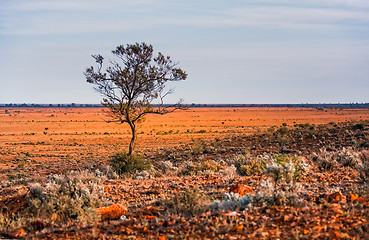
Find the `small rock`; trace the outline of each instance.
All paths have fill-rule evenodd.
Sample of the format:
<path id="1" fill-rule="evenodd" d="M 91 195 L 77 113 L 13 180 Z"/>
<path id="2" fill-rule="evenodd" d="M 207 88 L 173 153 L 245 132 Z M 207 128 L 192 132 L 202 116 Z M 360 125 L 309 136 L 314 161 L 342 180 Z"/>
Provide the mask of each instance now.
<path id="1" fill-rule="evenodd" d="M 233 212 L 230 212 L 224 215 L 229 216 L 240 216 L 241 214 L 235 211 L 231 211 Z"/>
<path id="2" fill-rule="evenodd" d="M 235 185 L 230 188 L 230 192 L 237 193 L 238 193 L 240 197 L 244 196 L 246 194 L 252 192 L 250 193 L 255 193 L 249 186 L 242 184 L 237 184 Z"/>
<path id="3" fill-rule="evenodd" d="M 9 235 L 12 237 L 17 238 L 21 238 L 25 236 L 26 234 L 25 230 L 22 228 L 20 229 L 18 229 L 14 231 Z"/>
<path id="4" fill-rule="evenodd" d="M 242 225 L 236 225 L 238 226 L 234 226 L 231 230 L 233 232 L 241 232 L 244 228 L 244 226 Z"/>
<path id="5" fill-rule="evenodd" d="M 336 192 L 332 194 L 331 194 L 327 197 L 327 201 L 330 202 L 339 202 L 345 198 L 345 196 L 339 191 L 337 192 Z"/>
<path id="6" fill-rule="evenodd" d="M 121 204 L 113 204 L 115 205 L 110 205 L 112 206 L 98 208 L 97 211 L 100 215 L 102 220 L 112 219 L 116 219 L 121 217 L 121 216 L 126 214 L 128 211 L 127 207 Z"/>
<path id="7" fill-rule="evenodd" d="M 346 198 L 347 200 L 352 202 L 358 199 L 359 198 L 358 194 L 348 194 Z"/>

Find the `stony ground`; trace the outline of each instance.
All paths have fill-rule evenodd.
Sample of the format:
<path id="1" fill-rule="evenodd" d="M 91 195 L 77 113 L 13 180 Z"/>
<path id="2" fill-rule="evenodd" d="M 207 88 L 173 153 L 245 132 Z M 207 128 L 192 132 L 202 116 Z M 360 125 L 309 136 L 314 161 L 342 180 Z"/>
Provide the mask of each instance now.
<path id="1" fill-rule="evenodd" d="M 2 182 L 0 193 L 0 238 L 48 239 L 369 239 L 369 188 L 367 184 L 369 179 L 369 122 L 363 121 L 314 125 L 306 124 L 276 127 L 251 135 L 241 135 L 204 141 L 196 141 L 191 144 L 153 150 L 142 154 L 153 163 L 154 170 L 140 172 L 118 179 L 108 166 L 108 159 L 102 158 L 95 162 L 87 161 L 73 165 L 74 174 L 59 172 L 57 167 L 36 177 L 23 177 L 9 172 L 10 179 Z M 123 207 L 108 215 L 102 215 L 102 208 L 115 204 Z M 66 207 L 58 202 L 58 197 L 67 201 Z M 70 213 L 68 207 L 74 207 L 80 211 Z M 36 167 L 27 170 L 38 172 Z M 53 199 L 51 193 L 57 193 Z"/>

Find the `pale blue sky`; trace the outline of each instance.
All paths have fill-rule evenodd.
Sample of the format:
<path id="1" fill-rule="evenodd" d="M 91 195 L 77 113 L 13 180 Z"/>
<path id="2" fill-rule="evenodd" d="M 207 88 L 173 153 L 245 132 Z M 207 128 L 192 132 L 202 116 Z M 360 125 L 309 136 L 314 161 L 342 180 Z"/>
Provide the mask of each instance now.
<path id="1" fill-rule="evenodd" d="M 187 103 L 324 103 L 369 102 L 369 0 L 248 0 L 131 0 L 0 0 L 0 103 L 99 103 L 101 98 L 84 79 L 83 71 L 95 63 L 90 54 L 100 54 L 107 57 L 117 45 L 144 41 L 153 45 L 155 50 L 171 56 L 188 74 L 188 80 L 175 84 L 175 93 L 168 98 L 171 103 L 182 97 Z"/>

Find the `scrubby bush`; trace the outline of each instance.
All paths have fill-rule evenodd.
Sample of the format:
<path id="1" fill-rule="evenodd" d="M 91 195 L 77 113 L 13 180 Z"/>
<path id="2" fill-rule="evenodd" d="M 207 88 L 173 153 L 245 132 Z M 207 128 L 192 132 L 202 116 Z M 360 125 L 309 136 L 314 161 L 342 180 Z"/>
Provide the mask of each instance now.
<path id="1" fill-rule="evenodd" d="M 12 216 L 14 214 L 1 213 L 0 211 L 0 234 L 3 231 L 8 229 L 11 228 L 17 227 L 21 221 L 18 219 Z"/>
<path id="2" fill-rule="evenodd" d="M 180 176 L 184 176 L 205 175 L 209 175 L 217 173 L 221 170 L 224 169 L 219 163 L 213 160 L 205 160 L 207 161 L 196 162 L 188 161 L 184 162 L 184 163 L 181 167 L 178 174 Z"/>
<path id="3" fill-rule="evenodd" d="M 263 172 L 270 177 L 265 181 L 261 181 L 259 188 L 254 193 L 250 192 L 241 198 L 237 193 L 226 193 L 222 202 L 218 200 L 213 202 L 210 206 L 211 209 L 216 210 L 229 210 L 233 211 L 246 209 L 252 205 L 257 206 L 283 205 L 296 206 L 302 205 L 303 201 L 299 196 L 302 192 L 302 188 L 297 182 L 299 179 L 299 173 L 301 170 L 301 162 L 298 158 L 286 155 L 276 155 L 273 157 L 267 154 L 258 157 L 266 163 L 266 168 Z"/>
<path id="4" fill-rule="evenodd" d="M 301 168 L 301 161 L 297 158 L 292 156 L 284 155 L 275 155 L 274 162 L 267 164 L 267 167 L 264 173 L 268 174 L 270 178 L 266 182 L 262 182 L 261 184 L 259 193 L 255 195 L 255 199 L 260 205 L 260 202 L 265 202 L 266 204 L 289 205 L 297 205 L 300 201 L 298 197 L 298 193 L 300 192 L 300 185 L 296 182 L 299 181 Z"/>
<path id="5" fill-rule="evenodd" d="M 317 165 L 320 171 L 332 171 L 339 168 L 340 164 L 337 161 L 334 154 L 335 153 L 329 152 L 325 149 L 319 149 L 321 150 L 317 153 L 312 153 L 310 157 L 313 162 Z"/>
<path id="6" fill-rule="evenodd" d="M 200 173 L 201 172 L 205 174 L 209 174 L 216 173 L 223 169 L 223 167 L 217 162 L 213 160 L 205 160 L 207 161 L 202 161 L 199 166 Z"/>
<path id="7" fill-rule="evenodd" d="M 293 182 L 280 184 L 276 186 L 270 179 L 261 181 L 259 188 L 255 193 L 249 193 L 240 198 L 239 193 L 225 193 L 222 201 L 217 200 L 209 205 L 210 209 L 220 211 L 218 210 L 233 211 L 242 211 L 247 209 L 253 206 L 264 206 L 283 205 L 294 206 L 298 207 L 303 205 L 303 200 L 299 197 L 303 191 L 302 187 L 297 183 Z"/>
<path id="8" fill-rule="evenodd" d="M 174 208 L 175 213 L 180 215 L 189 216 L 193 215 L 194 214 L 198 214 L 205 210 L 206 210 L 206 204 L 207 198 L 205 194 L 201 192 L 199 188 L 196 187 L 192 188 L 188 187 L 190 188 L 185 188 L 183 192 L 181 192 L 176 195 L 175 196 L 173 200 Z"/>
<path id="9" fill-rule="evenodd" d="M 282 153 L 290 151 L 286 149 L 286 147 L 290 141 L 290 138 L 287 136 L 281 136 L 277 138 L 277 141 L 279 145 L 279 150 L 280 148 L 279 152 Z"/>
<path id="10" fill-rule="evenodd" d="M 235 193 L 231 192 L 229 193 L 225 193 L 223 197 L 223 201 L 216 200 L 209 205 L 210 209 L 218 211 L 220 210 L 231 211 L 242 211 L 248 208 L 253 201 L 253 195 L 246 195 L 242 197 L 240 197 L 238 193 Z"/>
<path id="11" fill-rule="evenodd" d="M 319 153 L 314 153 L 310 155 L 311 160 L 317 164 L 318 168 L 322 171 L 332 171 L 337 169 L 340 167 L 350 167 L 355 169 L 359 167 L 361 163 L 361 161 L 358 153 L 354 152 L 352 149 L 348 148 L 343 148 L 343 149 L 333 152 L 329 152 L 325 149 L 320 149 Z"/>
<path id="12" fill-rule="evenodd" d="M 343 148 L 343 149 L 336 152 L 335 155 L 337 162 L 343 166 L 348 166 L 354 168 L 356 168 L 361 162 L 360 157 L 359 159 L 359 154 L 355 152 L 351 149 L 347 148 Z"/>
<path id="13" fill-rule="evenodd" d="M 361 160 L 362 162 L 360 166 L 359 165 L 359 170 L 360 176 L 362 180 L 364 183 L 368 183 L 369 181 L 369 152 L 367 151 L 363 151 L 360 156 L 361 156 Z"/>
<path id="14" fill-rule="evenodd" d="M 133 174 L 137 172 L 148 171 L 152 170 L 152 165 L 151 161 L 146 159 L 142 156 L 138 154 L 134 154 L 130 155 L 124 152 L 120 152 L 110 157 L 111 158 L 110 162 L 113 170 L 120 175 L 129 174 Z"/>
<path id="15" fill-rule="evenodd" d="M 179 169 L 178 176 L 190 176 L 197 175 L 199 171 L 199 169 L 197 165 L 194 162 L 190 161 L 185 161 L 180 167 Z"/>
<path id="16" fill-rule="evenodd" d="M 0 231 L 7 231 L 19 227 L 30 222 L 39 221 L 44 225 L 58 225 L 69 222 L 91 223 L 95 223 L 99 220 L 99 216 L 96 211 L 96 208 L 106 205 L 110 203 L 104 196 L 104 186 L 94 172 L 85 170 L 81 171 L 71 171 L 64 174 L 56 175 L 51 175 L 45 180 L 38 182 L 32 182 L 27 184 L 28 192 L 19 194 L 12 197 L 17 204 L 16 211 L 10 210 L 5 213 L 0 213 Z M 15 206 L 9 206 L 12 208 Z"/>
<path id="17" fill-rule="evenodd" d="M 288 133 L 289 131 L 288 127 L 286 126 L 288 125 L 284 125 L 281 127 L 280 128 L 278 131 L 279 133 L 283 135 Z"/>
<path id="18" fill-rule="evenodd" d="M 29 198 L 27 211 L 34 216 L 42 217 L 46 219 L 48 218 L 57 223 L 73 220 L 81 222 L 88 221 L 96 221 L 98 217 L 95 211 L 95 209 L 107 203 L 107 200 L 103 198 L 104 190 L 103 185 L 99 184 L 99 180 L 92 174 L 88 178 L 86 171 L 72 171 L 68 173 L 60 175 L 54 175 L 50 176 L 48 181 L 44 187 L 37 183 L 30 184 L 28 187 L 30 196 Z"/>
<path id="19" fill-rule="evenodd" d="M 202 145 L 200 144 L 196 144 L 198 145 L 193 146 L 191 153 L 193 155 L 198 155 L 202 154 L 204 150 Z"/>
<path id="20" fill-rule="evenodd" d="M 275 165 L 276 165 L 280 166 L 281 172 L 280 176 L 284 177 L 286 182 L 297 181 L 299 181 L 300 177 L 300 172 L 302 169 L 302 164 L 300 159 L 294 156 L 292 156 L 285 154 L 276 154 L 274 157 L 274 161 L 270 162 L 268 167 Z"/>
<path id="21" fill-rule="evenodd" d="M 261 157 L 256 158 L 252 158 L 249 153 L 245 153 L 245 154 L 236 155 L 232 160 L 232 161 L 234 165 L 237 169 L 238 174 L 242 176 L 249 176 L 260 173 L 266 168 L 266 164 L 265 160 Z"/>
<path id="22" fill-rule="evenodd" d="M 174 166 L 174 165 L 171 161 L 167 160 L 168 161 L 164 161 L 154 162 L 154 166 L 155 170 L 159 170 L 155 172 L 155 176 L 162 176 L 163 174 L 167 176 L 172 175 L 172 176 L 177 174 L 178 167 Z"/>

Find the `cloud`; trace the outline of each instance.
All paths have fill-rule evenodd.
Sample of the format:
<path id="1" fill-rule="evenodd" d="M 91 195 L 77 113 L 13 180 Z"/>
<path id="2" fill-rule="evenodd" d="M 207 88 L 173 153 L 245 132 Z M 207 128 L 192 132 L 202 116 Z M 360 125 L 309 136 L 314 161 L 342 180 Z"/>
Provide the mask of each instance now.
<path id="1" fill-rule="evenodd" d="M 228 24 L 251 25 L 258 25 L 274 27 L 289 28 L 302 27 L 307 26 L 312 28 L 314 27 L 318 28 L 322 27 L 337 25 L 337 26 L 369 23 L 369 16 L 368 12 L 362 11 L 354 11 L 342 9 L 329 9 L 309 8 L 287 7 L 255 7 L 253 8 L 247 8 L 229 9 L 227 12 L 228 16 Z M 227 24 L 227 21 L 223 22 Z"/>
<path id="2" fill-rule="evenodd" d="M 3 5 L 0 10 L 5 13 L 0 18 L 0 35 L 53 35 L 95 33 L 112 33 L 151 28 L 181 26 L 213 28 L 230 27 L 242 27 L 255 26 L 263 28 L 271 28 L 297 30 L 315 30 L 324 31 L 332 29 L 340 29 L 346 26 L 367 29 L 369 24 L 369 11 L 365 6 L 369 6 L 369 2 L 356 0 L 349 1 L 339 0 L 307 0 L 303 1 L 275 0 L 231 1 L 228 5 L 216 7 L 210 0 L 208 9 L 189 3 L 182 3 L 159 0 L 145 0 L 127 1 L 111 0 L 103 3 L 97 0 L 83 1 L 68 0 L 64 1 L 54 1 L 39 0 L 35 1 L 21 1 L 16 4 L 10 1 Z M 361 6 L 364 8 L 355 8 Z"/>

